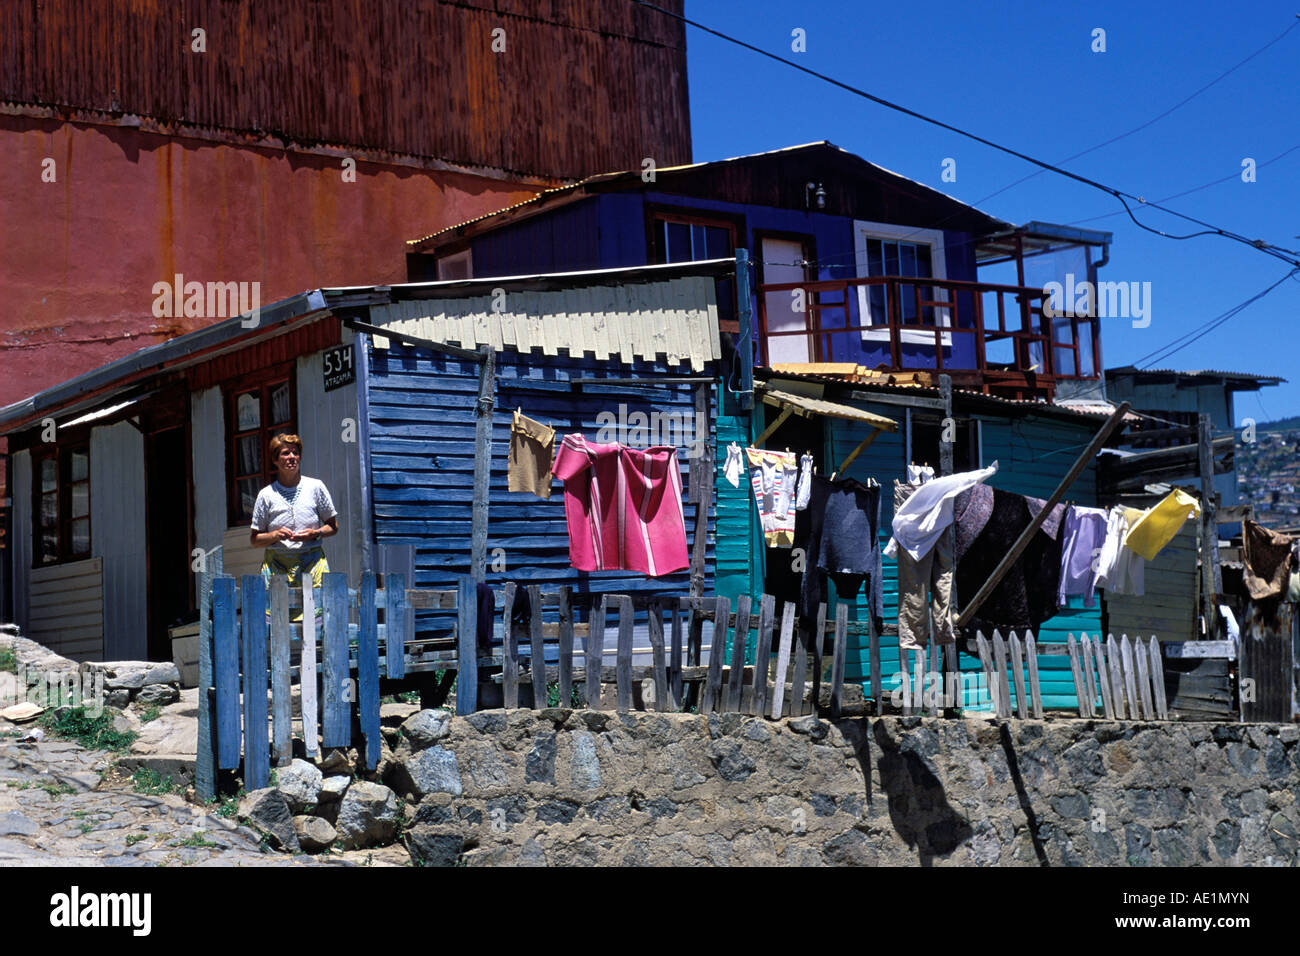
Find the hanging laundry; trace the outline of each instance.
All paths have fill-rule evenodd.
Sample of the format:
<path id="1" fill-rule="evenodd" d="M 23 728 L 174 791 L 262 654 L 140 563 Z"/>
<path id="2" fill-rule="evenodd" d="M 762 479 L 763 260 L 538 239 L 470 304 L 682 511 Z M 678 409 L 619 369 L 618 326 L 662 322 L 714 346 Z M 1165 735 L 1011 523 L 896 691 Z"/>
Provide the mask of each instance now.
<path id="1" fill-rule="evenodd" d="M 1106 535 L 1098 560 L 1094 587 L 1105 589 L 1108 593 L 1140 596 L 1144 595 L 1144 559 L 1127 547 L 1124 543 L 1130 528 L 1145 512 L 1117 505 L 1108 513 Z"/>
<path id="2" fill-rule="evenodd" d="M 1103 509 L 1073 506 L 1066 510 L 1062 543 L 1062 557 L 1058 603 L 1065 605 L 1067 597 L 1083 595 L 1085 608 L 1096 607 L 1096 577 L 1094 566 L 1103 548 L 1106 539 L 1108 512 Z"/>
<path id="3" fill-rule="evenodd" d="M 740 478 L 744 471 L 744 466 L 741 448 L 733 441 L 727 448 L 727 455 L 723 470 L 725 477 L 734 489 L 740 486 Z"/>
<path id="4" fill-rule="evenodd" d="M 973 628 L 987 631 L 995 628 L 1034 629 L 1057 612 L 1061 565 L 1061 530 L 1066 508 L 1058 504 L 1039 528 L 1017 561 L 1010 567 L 968 624 Z M 992 488 L 991 500 L 986 487 L 976 486 L 957 498 L 954 511 L 957 524 L 957 576 L 965 594 L 975 595 L 1046 502 L 1041 499 L 1033 499 Z"/>
<path id="5" fill-rule="evenodd" d="M 926 465 L 919 466 L 909 463 L 907 467 L 907 483 L 910 485 L 918 485 L 933 479 L 935 475 L 934 469 L 930 466 Z"/>
<path id="6" fill-rule="evenodd" d="M 631 570 L 658 577 L 689 566 L 682 498 L 681 481 L 676 449 L 667 445 L 638 450 L 623 445 L 589 443 L 579 434 L 565 435 L 554 464 L 554 475 L 564 481 L 566 516 L 570 540 L 571 565 L 578 570 Z"/>
<path id="7" fill-rule="evenodd" d="M 927 646 L 932 626 L 934 640 L 939 643 L 955 643 L 955 618 L 953 606 L 954 549 L 949 534 L 942 533 L 918 561 L 906 548 L 895 548 L 898 571 L 898 629 L 900 649 L 920 649 Z M 894 481 L 894 513 L 903 510 L 908 500 L 923 486 Z"/>
<path id="8" fill-rule="evenodd" d="M 802 511 L 807 508 L 810 496 L 811 482 L 814 468 L 813 457 L 806 453 L 800 458 L 800 469 L 795 507 L 797 511 Z"/>
<path id="9" fill-rule="evenodd" d="M 1181 490 L 1175 489 L 1160 502 L 1142 515 L 1130 529 L 1124 545 L 1148 561 L 1153 559 L 1179 531 L 1186 521 L 1200 516 L 1201 508 L 1197 500 Z"/>
<path id="10" fill-rule="evenodd" d="M 555 430 L 525 416 L 517 409 L 513 415 L 508 458 L 507 487 L 510 492 L 526 492 L 548 500 L 552 489 L 552 471 Z"/>
<path id="11" fill-rule="evenodd" d="M 953 500 L 960 493 L 983 482 L 997 472 L 998 465 L 996 461 L 988 468 L 936 478 L 920 486 L 895 513 L 892 524 L 892 536 L 885 549 L 885 556 L 896 557 L 899 545 L 906 549 L 914 560 L 920 560 L 953 522 Z"/>
<path id="12" fill-rule="evenodd" d="M 791 453 L 751 448 L 745 449 L 752 473 L 751 479 L 765 541 L 769 547 L 792 548 L 794 540 L 797 473 L 795 456 Z"/>
<path id="13" fill-rule="evenodd" d="M 818 605 L 828 600 L 827 577 L 835 582 L 838 600 L 852 601 L 866 581 L 868 605 L 877 629 L 881 623 L 883 583 L 878 533 L 880 510 L 880 488 L 847 478 L 832 480 L 814 474 L 810 483 L 808 508 L 798 514 L 798 530 L 795 547 L 804 553 L 806 563 L 798 608 L 801 615 L 810 617 L 816 615 Z"/>
<path id="14" fill-rule="evenodd" d="M 1292 538 L 1261 526 L 1252 520 L 1248 519 L 1243 522 L 1243 547 L 1244 581 L 1251 598 L 1255 600 L 1262 600 L 1280 597 L 1288 589 L 1293 566 Z"/>

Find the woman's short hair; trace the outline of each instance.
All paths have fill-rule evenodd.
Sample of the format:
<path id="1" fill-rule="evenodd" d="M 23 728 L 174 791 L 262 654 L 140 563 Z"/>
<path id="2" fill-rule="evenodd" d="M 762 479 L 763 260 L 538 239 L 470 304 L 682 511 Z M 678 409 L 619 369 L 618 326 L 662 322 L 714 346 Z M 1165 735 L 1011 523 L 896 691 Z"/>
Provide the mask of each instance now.
<path id="1" fill-rule="evenodd" d="M 269 445 L 272 460 L 277 460 L 281 450 L 286 447 L 292 447 L 301 458 L 302 452 L 302 440 L 295 434 L 280 433 L 272 438 Z"/>

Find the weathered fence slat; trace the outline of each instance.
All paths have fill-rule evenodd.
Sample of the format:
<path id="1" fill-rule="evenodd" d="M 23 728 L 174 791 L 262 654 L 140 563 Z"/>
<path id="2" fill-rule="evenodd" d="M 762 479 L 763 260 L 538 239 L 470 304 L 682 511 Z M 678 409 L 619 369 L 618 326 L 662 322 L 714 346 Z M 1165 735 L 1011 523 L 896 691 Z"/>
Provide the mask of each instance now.
<path id="1" fill-rule="evenodd" d="M 242 576 L 243 606 L 242 622 L 243 630 L 244 759 L 245 786 L 250 791 L 263 788 L 269 785 L 267 635 L 267 605 L 266 580 L 259 574 Z"/>
<path id="2" fill-rule="evenodd" d="M 210 800 L 216 797 L 217 731 L 215 696 L 210 690 L 215 687 L 213 647 L 212 588 L 214 577 L 219 571 L 221 550 L 219 546 L 201 565 L 198 573 L 199 633 L 199 673 L 197 703 L 198 732 L 197 737 L 195 779 L 196 792 L 201 799 Z"/>
<path id="3" fill-rule="evenodd" d="M 617 697 L 617 712 L 624 713 L 630 711 L 632 704 L 632 662 L 634 613 L 631 597 L 621 594 L 618 598 L 619 627 L 616 665 Z"/>
<path id="4" fill-rule="evenodd" d="M 1041 694 L 1041 688 L 1038 665 L 1038 652 L 1036 642 L 1032 632 L 1025 630 L 1025 652 L 1028 668 L 1030 696 L 1035 719 L 1043 719 L 1044 711 Z"/>
<path id="5" fill-rule="evenodd" d="M 671 694 L 671 709 L 675 711 L 682 709 L 683 705 L 682 655 L 683 647 L 683 626 L 680 608 L 674 601 L 670 608 L 671 615 L 670 630 L 671 645 L 669 657 L 669 682 Z"/>
<path id="6" fill-rule="evenodd" d="M 473 714 L 477 709 L 478 680 L 477 665 L 477 630 L 478 606 L 476 582 L 469 576 L 463 576 L 458 580 L 457 597 L 457 649 L 458 677 L 456 699 L 458 715 Z"/>
<path id="7" fill-rule="evenodd" d="M 1097 688 L 1094 675 L 1094 664 L 1095 658 L 1092 639 L 1084 632 L 1080 637 L 1080 652 L 1081 664 L 1086 692 L 1086 715 L 1091 718 L 1096 716 L 1096 708 Z"/>
<path id="8" fill-rule="evenodd" d="M 365 761 L 367 769 L 373 771 L 377 766 L 381 753 L 378 647 L 378 618 L 376 600 L 377 585 L 375 572 L 366 571 L 361 574 L 358 604 L 359 632 L 357 650 L 357 669 L 359 722 L 365 741 Z"/>
<path id="9" fill-rule="evenodd" d="M 1157 637 L 1152 635 L 1147 645 L 1156 711 L 1156 718 L 1162 720 L 1168 720 L 1168 707 L 1164 679 L 1163 659 Z"/>
<path id="10" fill-rule="evenodd" d="M 813 684 L 811 693 L 812 713 L 818 713 L 820 706 L 820 691 L 822 680 L 824 664 L 824 648 L 826 632 L 826 622 L 827 608 L 825 603 L 819 603 L 816 614 L 815 635 L 813 643 Z"/>
<path id="11" fill-rule="evenodd" d="M 517 584 L 509 581 L 503 588 L 503 671 L 502 682 L 504 707 L 510 709 L 518 708 L 519 670 L 517 651 L 517 640 L 513 623 L 513 616 L 517 593 Z"/>
<path id="12" fill-rule="evenodd" d="M 782 619 L 772 702 L 770 716 L 774 719 L 780 719 L 785 699 L 785 683 L 791 655 L 795 617 L 795 605 L 791 602 L 785 602 L 782 611 Z"/>
<path id="13" fill-rule="evenodd" d="M 1129 705 L 1131 701 L 1126 703 L 1125 687 L 1122 663 L 1121 659 L 1122 655 L 1119 643 L 1111 633 L 1107 638 L 1106 654 L 1110 675 L 1112 694 L 1116 719 L 1123 720 L 1130 714 Z"/>
<path id="14" fill-rule="evenodd" d="M 869 650 L 869 664 L 871 671 L 871 688 L 877 716 L 882 716 L 884 703 L 883 696 L 883 682 L 880 637 L 876 630 L 872 614 L 868 613 L 867 618 Z"/>
<path id="15" fill-rule="evenodd" d="M 1012 668 L 1016 691 L 1018 717 L 1023 720 L 1028 719 L 1029 713 L 1028 696 L 1026 690 L 1024 675 L 1024 662 L 1021 641 L 1014 631 L 1010 631 L 1008 637 L 1010 648 Z"/>
<path id="16" fill-rule="evenodd" d="M 761 716 L 766 712 L 767 692 L 767 681 L 775 615 L 775 599 L 773 595 L 764 593 L 761 600 L 759 625 L 754 667 L 753 688 L 750 713 Z"/>
<path id="17" fill-rule="evenodd" d="M 931 692 L 924 699 L 927 713 L 932 716 L 936 716 L 941 712 L 942 704 L 942 688 L 934 685 L 935 675 L 942 675 L 941 649 L 931 634 L 928 645 L 928 659 L 929 663 L 926 675 L 925 682 L 931 686 Z M 923 696 L 926 691 L 923 687 Z"/>
<path id="18" fill-rule="evenodd" d="M 801 716 L 803 712 L 807 665 L 807 648 L 809 637 L 809 629 L 805 622 L 799 620 L 795 629 L 795 643 L 792 654 L 791 683 L 790 701 L 787 711 L 791 716 Z"/>
<path id="19" fill-rule="evenodd" d="M 843 686 L 846 652 L 848 607 L 845 602 L 836 601 L 836 609 L 830 699 L 830 711 L 832 719 L 837 719 L 841 716 Z"/>
<path id="20" fill-rule="evenodd" d="M 652 652 L 655 693 L 655 711 L 664 712 L 669 710 L 670 703 L 669 699 L 662 605 L 656 602 L 648 610 L 648 631 Z"/>
<path id="21" fill-rule="evenodd" d="M 589 709 L 599 709 L 601 700 L 601 673 L 603 662 L 605 631 L 605 618 L 608 605 L 607 596 L 602 595 L 598 603 L 592 607 L 589 619 L 589 631 L 586 643 L 585 666 L 585 676 L 587 701 Z"/>
<path id="22" fill-rule="evenodd" d="M 944 685 L 945 705 L 960 709 L 963 705 L 962 690 L 959 661 L 955 642 L 943 645 L 943 650 L 945 666 L 945 681 Z M 950 704 L 946 703 L 949 680 L 953 689 Z"/>
<path id="23" fill-rule="evenodd" d="M 385 666 L 386 675 L 390 679 L 402 679 L 405 675 L 405 642 L 408 629 L 408 620 L 412 618 L 407 599 L 407 574 L 403 571 L 388 571 L 384 576 Z"/>
<path id="24" fill-rule="evenodd" d="M 571 586 L 565 585 L 560 588 L 559 595 L 558 622 L 559 626 L 558 641 L 558 668 L 559 706 L 567 708 L 572 706 L 573 638 L 573 623 L 571 593 Z"/>
<path id="25" fill-rule="evenodd" d="M 315 595 L 311 578 L 304 577 L 302 585 L 303 622 L 303 635 L 299 675 L 301 690 L 301 713 L 306 755 L 310 760 L 319 756 L 319 705 L 317 688 L 318 678 L 316 649 L 317 625 L 315 614 Z"/>
<path id="26" fill-rule="evenodd" d="M 350 704 L 352 687 L 349 664 L 347 623 L 348 615 L 347 575 L 339 572 L 328 572 L 324 575 L 321 592 L 324 632 L 322 648 L 323 666 L 323 745 L 328 748 L 347 747 L 350 743 Z"/>
<path id="27" fill-rule="evenodd" d="M 1072 632 L 1067 637 L 1067 643 L 1070 661 L 1070 665 L 1076 699 L 1076 706 L 1080 717 L 1085 716 L 1085 706 L 1084 699 L 1086 694 L 1079 657 L 1078 644 Z"/>
<path id="28" fill-rule="evenodd" d="M 1093 646 L 1093 650 L 1096 661 L 1098 683 L 1102 702 L 1103 714 L 1107 720 L 1115 720 L 1115 714 L 1111 681 L 1106 658 L 1106 652 L 1102 636 L 1100 632 Z"/>
<path id="29" fill-rule="evenodd" d="M 998 700 L 998 692 L 994 669 L 994 665 L 988 640 L 981 631 L 976 631 L 976 640 L 978 652 L 982 668 L 984 672 L 991 704 L 996 712 L 1000 717 L 1001 709 Z"/>
<path id="30" fill-rule="evenodd" d="M 236 769 L 239 765 L 242 753 L 240 706 L 240 673 L 238 622 L 236 611 L 236 583 L 234 577 L 222 575 L 213 579 L 213 620 L 216 703 L 216 724 L 218 757 L 217 766 L 221 769 Z"/>
<path id="31" fill-rule="evenodd" d="M 1142 719 L 1139 700 L 1136 689 L 1136 677 L 1131 643 L 1127 634 L 1122 634 L 1120 648 L 1123 676 L 1130 717 L 1134 719 Z"/>
<path id="32" fill-rule="evenodd" d="M 286 765 L 292 757 L 290 702 L 290 635 L 288 578 L 283 575 L 273 575 L 270 584 L 271 616 L 271 651 L 272 757 L 277 767 Z"/>
<path id="33" fill-rule="evenodd" d="M 911 712 L 918 715 L 924 710 L 924 673 L 926 666 L 926 648 L 922 646 L 914 650 L 911 657 L 913 669 L 912 676 L 912 691 Z"/>
<path id="34" fill-rule="evenodd" d="M 548 684 L 546 671 L 543 629 L 543 611 L 540 585 L 528 585 L 528 592 L 530 607 L 529 632 L 530 642 L 530 675 L 534 709 L 545 709 L 548 705 Z M 563 701 L 559 706 L 565 706 Z"/>
<path id="35" fill-rule="evenodd" d="M 749 594 L 743 594 L 738 597 L 726 706 L 728 711 L 741 714 L 744 676 L 744 661 L 750 625 L 752 598 Z"/>
<path id="36" fill-rule="evenodd" d="M 1134 656 L 1135 669 L 1139 690 L 1139 699 L 1141 700 L 1144 718 L 1148 720 L 1155 720 L 1155 714 L 1152 696 L 1149 668 L 1149 653 L 1144 646 L 1141 638 L 1138 635 L 1135 639 Z"/>
<path id="37" fill-rule="evenodd" d="M 730 610 L 730 600 L 725 597 L 717 597 L 714 624 L 706 682 L 700 713 L 706 714 L 721 709 L 721 677 Z"/>
<path id="38" fill-rule="evenodd" d="M 701 665 L 702 655 L 703 627 L 705 618 L 701 607 L 695 606 L 691 610 L 688 618 L 686 660 L 686 665 L 690 667 L 697 667 Z M 700 701 L 698 695 L 699 689 L 693 681 L 689 686 L 684 687 L 683 692 L 684 697 L 682 706 L 698 705 Z"/>
<path id="39" fill-rule="evenodd" d="M 1006 645 L 999 631 L 994 629 L 993 636 L 993 645 L 999 694 L 998 705 L 998 717 L 1007 718 L 1011 717 L 1010 692 L 1007 670 L 1008 670 Z"/>

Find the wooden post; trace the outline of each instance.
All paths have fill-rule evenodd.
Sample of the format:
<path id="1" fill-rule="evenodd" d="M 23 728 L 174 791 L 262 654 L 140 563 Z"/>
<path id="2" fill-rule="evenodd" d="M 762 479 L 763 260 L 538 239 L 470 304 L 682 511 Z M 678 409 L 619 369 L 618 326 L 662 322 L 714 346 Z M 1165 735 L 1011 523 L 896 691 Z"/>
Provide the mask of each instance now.
<path id="1" fill-rule="evenodd" d="M 795 620 L 795 605 L 791 602 L 785 602 L 783 609 L 771 712 L 771 718 L 780 719 L 785 699 L 785 684 L 791 653 Z"/>
<path id="2" fill-rule="evenodd" d="M 221 572 L 222 549 L 218 546 L 200 565 L 198 585 L 199 607 L 199 633 L 198 726 L 195 779 L 197 796 L 207 801 L 216 797 L 216 766 L 217 728 L 213 646 L 212 591 L 214 578 Z"/>
<path id="3" fill-rule="evenodd" d="M 709 664 L 700 713 L 706 714 L 721 710 L 721 678 L 730 610 L 730 600 L 725 597 L 717 597 L 715 603 L 714 626 L 712 634 Z"/>
<path id="4" fill-rule="evenodd" d="M 1028 546 L 1035 534 L 1076 479 L 1090 463 L 1116 428 L 1121 424 L 1130 407 L 1129 403 L 1123 402 L 1114 412 L 1083 451 L 1036 516 L 1023 531 L 1012 547 L 963 610 L 956 625 L 960 628 L 967 624 Z"/>
<path id="5" fill-rule="evenodd" d="M 1108 720 L 1115 720 L 1115 714 L 1112 685 L 1106 657 L 1104 642 L 1100 633 L 1093 647 L 1096 663 L 1104 716 Z"/>
<path id="6" fill-rule="evenodd" d="M 476 405 L 474 483 L 473 489 L 470 569 L 472 580 L 477 583 L 486 580 L 486 543 L 488 528 L 488 501 L 491 464 L 491 435 L 495 389 L 495 351 L 490 345 L 479 348 L 480 369 L 478 399 Z M 464 661 L 460 661 L 462 678 L 458 687 L 458 703 L 464 688 Z M 474 680 L 477 681 L 477 667 L 474 666 Z M 477 685 L 472 694 L 476 699 Z"/>
<path id="7" fill-rule="evenodd" d="M 272 739 L 272 757 L 277 767 L 287 765 L 290 761 L 292 753 L 291 739 L 290 638 L 289 588 L 287 575 L 273 575 L 270 582 L 271 616 L 270 647 L 271 657 Z"/>
<path id="8" fill-rule="evenodd" d="M 1076 695 L 1076 704 L 1080 718 L 1086 716 L 1086 688 L 1083 677 L 1082 667 L 1080 659 L 1079 647 L 1073 634 L 1067 634 L 1067 644 L 1074 687 Z"/>
<path id="9" fill-rule="evenodd" d="M 531 608 L 529 627 L 530 643 L 530 672 L 534 709 L 545 709 L 548 705 L 548 684 L 544 652 L 543 621 L 543 614 L 541 590 L 539 585 L 528 585 L 528 592 Z M 559 706 L 563 707 L 564 703 L 560 702 Z"/>
<path id="10" fill-rule="evenodd" d="M 631 595 L 619 595 L 618 600 L 619 628 L 616 661 L 617 712 L 624 713 L 630 711 L 632 702 L 632 687 L 633 613 L 633 605 Z"/>
<path id="11" fill-rule="evenodd" d="M 347 574 L 339 572 L 328 572 L 323 577 L 322 587 L 323 629 L 322 651 L 323 697 L 322 734 L 324 746 L 328 748 L 348 747 L 351 743 L 350 702 L 354 688 L 351 679 L 348 649 L 348 603 Z"/>
<path id="12" fill-rule="evenodd" d="M 767 678 L 769 666 L 775 615 L 775 596 L 766 593 L 762 595 L 753 678 L 752 713 L 761 716 L 766 709 L 767 695 Z"/>
<path id="13" fill-rule="evenodd" d="M 1094 670 L 1095 656 L 1091 639 L 1086 633 L 1081 633 L 1080 638 L 1080 645 L 1081 665 L 1086 693 L 1085 709 L 1086 715 L 1091 718 L 1096 716 L 1095 705 L 1097 694 L 1097 689 L 1094 677 Z"/>
<path id="14" fill-rule="evenodd" d="M 236 602 L 237 598 L 235 578 L 217 573 L 212 584 L 213 671 L 215 706 L 214 723 L 217 751 L 217 769 L 234 769 L 238 767 L 242 751 L 241 736 L 239 673 L 240 664 L 238 655 L 239 641 Z"/>
<path id="15" fill-rule="evenodd" d="M 246 788 L 250 791 L 266 787 L 269 783 L 268 722 L 267 692 L 268 686 L 267 659 L 267 593 L 265 579 L 259 574 L 243 576 L 241 582 L 243 604 L 242 623 L 242 671 L 244 738 L 244 776 Z"/>
<path id="16" fill-rule="evenodd" d="M 593 605 L 589 618 L 589 631 L 586 645 L 585 664 L 585 686 L 588 708 L 595 710 L 600 709 L 604 642 L 605 636 L 605 620 L 608 604 L 606 595 L 602 595 L 597 603 Z"/>
<path id="17" fill-rule="evenodd" d="M 381 753 L 380 706 L 379 693 L 377 592 L 375 572 L 365 571 L 361 575 L 358 597 L 358 614 L 359 626 L 357 651 L 358 665 L 358 708 L 362 733 L 365 741 L 365 765 L 370 772 L 376 769 Z"/>
<path id="18" fill-rule="evenodd" d="M 457 701 L 457 714 L 462 716 L 474 713 L 477 709 L 478 669 L 477 646 L 477 630 L 478 608 L 476 580 L 471 576 L 459 578 L 457 596 L 458 634 L 457 658 L 458 666 Z"/>
<path id="19" fill-rule="evenodd" d="M 1025 631 L 1025 652 L 1028 665 L 1029 679 L 1029 687 L 1034 717 L 1041 720 L 1044 715 L 1038 666 L 1036 641 L 1031 631 Z"/>
<path id="20" fill-rule="evenodd" d="M 316 647 L 317 631 L 315 609 L 315 593 L 311 576 L 303 576 L 302 583 L 303 620 L 302 627 L 302 646 L 300 666 L 301 714 L 306 753 L 309 759 L 313 759 L 319 755 L 319 735 L 318 676 Z"/>
<path id="21" fill-rule="evenodd" d="M 695 502 L 696 516 L 690 567 L 690 595 L 696 597 L 703 596 L 708 532 L 708 515 L 713 499 L 713 488 L 716 472 L 716 463 L 713 451 L 711 409 L 711 384 L 700 383 L 695 386 L 695 430 L 704 429 L 704 436 L 696 435 L 698 455 L 692 459 L 690 495 Z"/>
<path id="22" fill-rule="evenodd" d="M 943 437 L 949 423 L 955 424 L 953 413 L 951 376 L 942 373 L 939 377 L 940 398 L 944 407 L 944 426 L 940 432 L 939 463 L 939 473 L 940 477 L 954 474 L 954 442 L 945 441 Z M 959 608 L 956 572 L 955 522 L 944 532 L 947 542 L 948 551 L 953 557 L 952 592 L 949 605 L 950 609 Z M 958 694 L 960 694 L 960 676 L 959 657 L 955 643 L 945 647 L 943 671 L 954 675 Z M 953 700 L 954 708 L 961 708 L 962 704 L 961 700 Z"/>
<path id="23" fill-rule="evenodd" d="M 1021 641 L 1014 631 L 1010 631 L 1008 636 L 1014 680 L 1017 698 L 1017 709 L 1019 718 L 1023 720 L 1029 717 L 1029 706 L 1025 683 L 1023 654 Z"/>
<path id="24" fill-rule="evenodd" d="M 568 708 L 572 706 L 573 623 L 571 596 L 571 586 L 565 585 L 559 589 L 558 663 L 559 707 Z M 662 644 L 662 628 L 659 636 Z M 662 656 L 662 645 L 660 651 Z"/>
<path id="25" fill-rule="evenodd" d="M 503 703 L 506 709 L 518 708 L 518 672 L 517 643 L 512 620 L 517 591 L 516 582 L 507 582 L 503 590 Z"/>
<path id="26" fill-rule="evenodd" d="M 752 597 L 748 594 L 741 594 L 738 601 L 732 648 L 731 667 L 728 681 L 727 710 L 733 713 L 742 713 L 742 703 L 745 652 L 750 624 Z"/>
<path id="27" fill-rule="evenodd" d="M 832 719 L 838 719 L 841 715 L 843 682 L 845 669 L 848 607 L 847 603 L 836 600 L 836 610 L 830 696 L 830 712 Z"/>
<path id="28" fill-rule="evenodd" d="M 1201 558 L 1202 572 L 1202 608 L 1207 640 L 1216 640 L 1218 631 L 1218 595 L 1222 593 L 1222 582 L 1218 543 L 1218 527 L 1214 493 L 1213 439 L 1211 422 L 1208 415 L 1200 414 L 1198 422 L 1198 449 L 1202 504 L 1201 522 L 1202 536 Z"/>
<path id="29" fill-rule="evenodd" d="M 655 711 L 660 712 L 669 711 L 669 688 L 667 673 L 663 619 L 663 608 L 661 602 L 653 601 L 647 610 L 648 616 L 648 631 L 652 652 L 654 682 L 655 686 Z"/>

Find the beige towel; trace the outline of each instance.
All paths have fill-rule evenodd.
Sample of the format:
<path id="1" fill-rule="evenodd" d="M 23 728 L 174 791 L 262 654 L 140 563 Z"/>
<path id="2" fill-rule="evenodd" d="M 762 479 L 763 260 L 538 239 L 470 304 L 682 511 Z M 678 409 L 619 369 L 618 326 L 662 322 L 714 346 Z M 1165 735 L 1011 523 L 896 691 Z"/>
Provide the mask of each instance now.
<path id="1" fill-rule="evenodd" d="M 549 498 L 551 493 L 555 430 L 529 418 L 516 409 L 512 421 L 508 463 L 508 491 L 527 492 L 544 499 Z"/>

